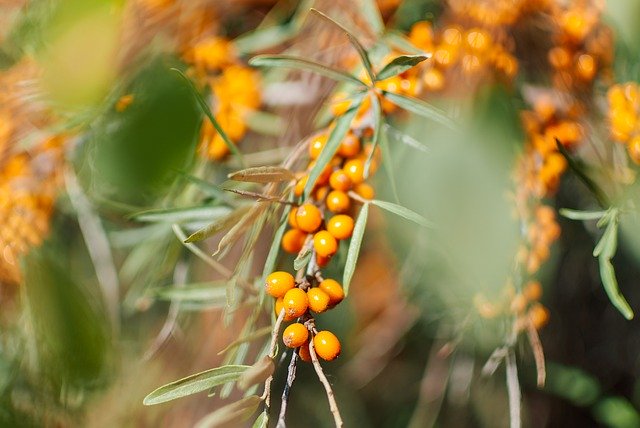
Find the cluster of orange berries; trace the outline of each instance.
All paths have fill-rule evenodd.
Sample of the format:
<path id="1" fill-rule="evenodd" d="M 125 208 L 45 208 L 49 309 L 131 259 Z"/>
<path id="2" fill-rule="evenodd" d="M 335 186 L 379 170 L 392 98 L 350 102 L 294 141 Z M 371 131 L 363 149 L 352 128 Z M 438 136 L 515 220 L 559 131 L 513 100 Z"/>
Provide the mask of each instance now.
<path id="1" fill-rule="evenodd" d="M 510 285 L 505 288 L 502 300 L 496 303 L 491 303 L 481 294 L 476 295 L 474 299 L 474 305 L 481 317 L 488 319 L 495 318 L 500 315 L 510 315 L 515 316 L 514 330 L 518 333 L 525 330 L 530 323 L 537 330 L 543 327 L 548 323 L 549 317 L 549 310 L 539 302 L 542 296 L 542 286 L 538 281 L 532 280 L 525 284 L 523 288 L 520 292 L 516 292 L 514 287 Z"/>
<path id="2" fill-rule="evenodd" d="M 598 71 L 609 71 L 613 57 L 613 43 L 611 30 L 600 22 L 602 5 L 597 2 L 571 2 L 566 6 L 561 6 L 554 2 L 551 8 L 551 18 L 555 26 L 554 47 L 549 50 L 547 55 L 548 61 L 553 70 L 552 80 L 556 88 L 563 90 L 570 90 L 590 87 Z"/>
<path id="3" fill-rule="evenodd" d="M 344 299 L 344 292 L 341 285 L 337 281 L 330 279 L 323 279 L 319 281 L 314 277 L 307 277 L 297 283 L 290 273 L 282 271 L 278 271 L 270 274 L 266 279 L 266 293 L 276 299 L 274 309 L 277 317 L 284 311 L 284 321 L 298 320 L 285 328 L 282 337 L 284 343 L 288 348 L 298 349 L 298 355 L 303 361 L 310 362 L 311 358 L 309 347 L 311 334 L 315 351 L 320 358 L 327 361 L 331 361 L 338 357 L 341 351 L 341 345 L 336 336 L 330 331 L 322 331 L 316 332 L 310 312 L 321 313 L 336 306 Z"/>
<path id="4" fill-rule="evenodd" d="M 623 84 L 611 86 L 607 93 L 609 108 L 607 112 L 608 119 L 611 138 L 615 141 L 626 145 L 629 156 L 636 164 L 640 164 L 640 89 L 637 83 L 631 82 Z"/>
<path id="5" fill-rule="evenodd" d="M 531 275 L 535 274 L 543 263 L 549 258 L 551 244 L 559 238 L 561 230 L 556 220 L 555 211 L 550 207 L 546 205 L 539 205 L 535 208 L 533 218 L 527 218 L 525 222 L 527 229 L 525 242 L 519 250 L 518 255 L 518 261 L 525 267 L 528 274 Z"/>
<path id="6" fill-rule="evenodd" d="M 484 28 L 478 27 L 465 28 L 459 25 L 448 25 L 435 32 L 428 21 L 420 21 L 413 25 L 408 35 L 411 42 L 417 47 L 427 52 L 433 52 L 432 58 L 414 71 L 419 78 L 421 89 L 427 93 L 442 91 L 447 88 L 456 88 L 462 82 L 474 84 L 487 77 L 491 72 L 496 71 L 510 82 L 518 72 L 518 62 L 507 47 L 511 42 L 509 37 L 503 32 L 496 30 L 490 31 Z"/>

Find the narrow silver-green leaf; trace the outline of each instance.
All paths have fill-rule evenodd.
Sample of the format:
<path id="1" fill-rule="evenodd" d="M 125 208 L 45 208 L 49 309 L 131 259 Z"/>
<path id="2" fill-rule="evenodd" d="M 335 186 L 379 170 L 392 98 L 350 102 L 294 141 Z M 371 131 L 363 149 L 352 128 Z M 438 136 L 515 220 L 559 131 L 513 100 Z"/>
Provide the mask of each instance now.
<path id="1" fill-rule="evenodd" d="M 457 130 L 458 128 L 454 121 L 443 111 L 436 107 L 421 100 L 391 92 L 383 91 L 383 96 L 391 102 L 404 109 L 442 124 L 453 130 Z"/>
<path id="2" fill-rule="evenodd" d="M 240 400 L 222 407 L 209 414 L 200 420 L 193 428 L 218 428 L 236 426 L 240 426 L 242 422 L 249 418 L 256 410 L 261 401 L 261 398 L 255 395 L 251 395 Z"/>
<path id="3" fill-rule="evenodd" d="M 252 428 L 267 428 L 268 424 L 268 413 L 264 410 L 256 420 L 252 426 Z"/>
<path id="4" fill-rule="evenodd" d="M 212 222 L 203 228 L 200 229 L 190 235 L 184 242 L 189 243 L 198 242 L 208 238 L 236 224 L 242 216 L 244 216 L 249 209 L 249 206 L 244 206 L 239 208 L 238 208 L 226 216 L 218 219 Z"/>
<path id="5" fill-rule="evenodd" d="M 244 163 L 241 153 L 235 144 L 231 140 L 215 118 L 203 96 L 194 85 L 192 81 L 180 70 L 173 68 L 170 69 L 178 73 L 185 81 L 189 86 L 203 112 L 208 118 L 229 149 L 231 153 L 238 157 L 241 163 Z"/>
<path id="6" fill-rule="evenodd" d="M 275 67 L 288 68 L 309 71 L 319 74 L 330 79 L 353 84 L 360 86 L 366 86 L 364 82 L 346 72 L 329 67 L 304 58 L 288 55 L 258 55 L 249 60 L 249 64 L 253 66 L 264 67 Z"/>
<path id="7" fill-rule="evenodd" d="M 162 403 L 197 393 L 228 382 L 232 382 L 237 380 L 243 372 L 247 370 L 250 366 L 242 365 L 228 365 L 197 373 L 163 386 L 155 390 L 145 397 L 143 401 L 143 405 L 153 405 Z"/>
<path id="8" fill-rule="evenodd" d="M 609 259 L 614 255 L 611 252 L 612 244 L 615 246 L 617 240 L 616 237 L 617 227 L 612 221 L 608 221 L 606 228 L 602 236 L 593 251 L 593 256 L 596 257 L 603 256 Z M 606 247 L 609 250 L 607 255 L 603 254 Z"/>
<path id="9" fill-rule="evenodd" d="M 367 158 L 364 167 L 364 177 L 368 178 L 370 174 L 370 167 L 375 155 L 378 146 L 382 124 L 383 119 L 382 114 L 382 109 L 378 97 L 372 92 L 370 92 L 369 95 L 371 99 L 371 105 L 373 116 L 374 122 L 373 127 L 374 133 L 372 139 L 372 147 L 371 152 Z"/>
<path id="10" fill-rule="evenodd" d="M 435 227 L 432 223 L 419 214 L 405 207 L 390 202 L 378 200 L 371 200 L 370 202 L 375 205 L 390 212 L 400 216 L 415 223 L 424 227 L 431 228 Z"/>
<path id="11" fill-rule="evenodd" d="M 155 293 L 158 298 L 166 300 L 179 301 L 202 302 L 210 304 L 214 303 L 225 302 L 226 300 L 225 286 L 228 281 L 211 281 L 209 282 L 203 282 L 188 284 L 180 287 L 174 286 L 158 289 Z"/>
<path id="12" fill-rule="evenodd" d="M 232 173 L 228 174 L 228 178 L 235 181 L 259 183 L 270 183 L 275 182 L 290 181 L 295 179 L 294 173 L 285 168 L 277 166 L 261 166 L 259 167 L 254 167 L 245 169 Z"/>
<path id="13" fill-rule="evenodd" d="M 129 216 L 134 220 L 142 222 L 152 222 L 175 223 L 179 223 L 187 221 L 194 221 L 209 220 L 213 218 L 220 218 L 230 213 L 231 209 L 225 206 L 195 206 L 195 207 L 156 209 L 139 212 Z"/>
<path id="14" fill-rule="evenodd" d="M 365 232 L 369 208 L 369 203 L 365 203 L 361 208 L 356 221 L 350 242 L 343 275 L 343 287 L 345 294 L 348 294 L 350 284 L 354 274 L 358 259 L 363 237 Z"/>
<path id="15" fill-rule="evenodd" d="M 624 297 L 620 292 L 619 289 L 613 266 L 609 260 L 601 256 L 599 259 L 600 274 L 604 288 L 611 302 L 627 320 L 631 320 L 634 316 L 633 311 Z"/>
<path id="16" fill-rule="evenodd" d="M 274 235 L 271 246 L 269 252 L 265 261 L 262 278 L 264 282 L 267 275 L 268 275 L 274 270 L 277 259 L 279 252 L 282 238 L 284 234 L 287 227 L 287 218 L 289 213 L 291 209 L 291 205 L 285 205 L 279 227 Z M 263 286 L 260 290 L 264 290 Z"/>
<path id="17" fill-rule="evenodd" d="M 330 134 L 326 143 L 309 174 L 307 183 L 304 190 L 305 198 L 308 198 L 318 178 L 326 166 L 332 159 L 345 136 L 350 128 L 351 123 L 360 107 L 362 100 L 362 95 L 354 100 L 352 107 L 347 110 L 344 114 L 336 118 L 334 127 Z"/>
<path id="18" fill-rule="evenodd" d="M 431 150 L 423 143 L 419 141 L 407 134 L 395 128 L 387 123 L 383 123 L 383 129 L 389 137 L 393 136 L 394 140 L 406 145 L 412 148 L 420 151 L 424 153 L 431 153 Z"/>
<path id="19" fill-rule="evenodd" d="M 302 269 L 308 264 L 310 259 L 312 255 L 312 251 L 307 247 L 305 247 L 302 252 L 298 255 L 294 261 L 294 271 L 298 271 Z"/>
<path id="20" fill-rule="evenodd" d="M 398 50 L 412 54 L 420 54 L 424 55 L 426 53 L 421 49 L 417 48 L 405 35 L 400 32 L 396 30 L 392 30 L 387 32 L 384 36 L 384 40 L 392 47 Z"/>
<path id="21" fill-rule="evenodd" d="M 563 208 L 559 210 L 560 214 L 565 217 L 574 220 L 597 220 L 603 217 L 608 211 L 582 211 L 570 209 Z"/>
<path id="22" fill-rule="evenodd" d="M 273 360 L 270 356 L 266 355 L 261 358 L 242 374 L 237 382 L 237 385 L 240 390 L 245 391 L 250 387 L 256 384 L 264 382 L 267 378 L 273 374 L 275 370 L 275 365 Z"/>
<path id="23" fill-rule="evenodd" d="M 361 0 L 363 4 L 362 5 L 361 11 L 364 18 L 369 24 L 371 28 L 376 35 L 382 35 L 385 30 L 384 22 L 380 13 L 380 9 L 374 0 Z"/>
<path id="24" fill-rule="evenodd" d="M 344 32 L 347 37 L 356 50 L 370 79 L 371 82 L 375 82 L 376 80 L 375 74 L 370 60 L 367 52 L 363 45 L 359 41 L 347 28 L 330 17 L 314 8 L 311 8 L 311 12 L 313 12 L 334 25 Z"/>
<path id="25" fill-rule="evenodd" d="M 399 202 L 399 198 L 395 176 L 393 169 L 393 160 L 391 156 L 388 138 L 388 134 L 381 129 L 380 142 L 379 144 L 381 149 L 382 155 L 382 159 L 383 165 L 389 181 L 391 188 L 393 197 L 396 202 Z"/>
<path id="26" fill-rule="evenodd" d="M 387 64 L 384 67 L 377 75 L 377 80 L 383 80 L 395 76 L 404 72 L 410 69 L 429 58 L 429 56 L 425 55 L 402 55 L 395 58 Z"/>

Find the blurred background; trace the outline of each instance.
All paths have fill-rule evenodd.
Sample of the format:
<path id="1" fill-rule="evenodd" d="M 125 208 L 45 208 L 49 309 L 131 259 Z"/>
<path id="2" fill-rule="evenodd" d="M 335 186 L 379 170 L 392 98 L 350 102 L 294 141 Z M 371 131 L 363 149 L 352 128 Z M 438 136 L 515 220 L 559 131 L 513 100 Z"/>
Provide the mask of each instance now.
<path id="1" fill-rule="evenodd" d="M 263 306 L 248 288 L 257 285 L 280 218 L 277 212 L 233 242 L 222 258 L 211 258 L 224 233 L 186 247 L 181 241 L 214 220 L 246 208 L 241 199 L 221 190 L 241 164 L 206 119 L 194 91 L 206 102 L 249 166 L 277 165 L 327 117 L 343 89 L 311 73 L 251 68 L 247 60 L 260 53 L 290 53 L 357 73 L 356 56 L 346 37 L 307 12 L 312 6 L 343 22 L 365 45 L 378 65 L 390 54 L 430 51 L 434 56 L 398 81 L 402 92 L 438 106 L 461 126 L 455 132 L 415 114 L 387 105 L 388 120 L 383 130 L 389 144 L 384 169 L 371 180 L 378 199 L 399 202 L 437 225 L 429 230 L 373 206 L 350 294 L 336 310 L 318 316 L 318 323 L 336 333 L 343 345 L 339 360 L 324 364 L 347 427 L 508 427 L 510 407 L 504 363 L 492 365 L 496 351 L 507 345 L 517 356 L 523 426 L 640 427 L 640 323 L 626 318 L 611 302 L 602 284 L 601 261 L 592 254 L 602 234 L 595 220 L 577 221 L 561 216 L 558 209 L 593 210 L 621 207 L 619 241 L 612 262 L 620 289 L 632 311 L 640 308 L 638 192 L 635 176 L 640 158 L 640 113 L 638 1 L 486 0 L 364 0 L 358 1 L 220 0 L 0 0 L 0 427 L 176 427 L 191 426 L 212 411 L 243 396 L 233 385 L 155 406 L 142 406 L 143 397 L 165 383 L 223 364 L 251 364 L 265 351 L 272 319 L 271 301 Z M 287 419 L 290 426 L 333 427 L 324 390 L 310 364 L 302 364 L 292 390 Z M 274 413 L 285 381 L 287 361 L 279 361 L 274 387 Z M 347 249 L 343 247 L 324 277 L 341 278 Z M 536 354 L 543 350 L 547 383 L 539 387 Z M 290 270 L 294 257 L 279 255 L 277 266 Z M 234 339 L 262 331 L 253 341 L 234 343 Z M 196 84 L 192 89 L 176 70 Z"/>

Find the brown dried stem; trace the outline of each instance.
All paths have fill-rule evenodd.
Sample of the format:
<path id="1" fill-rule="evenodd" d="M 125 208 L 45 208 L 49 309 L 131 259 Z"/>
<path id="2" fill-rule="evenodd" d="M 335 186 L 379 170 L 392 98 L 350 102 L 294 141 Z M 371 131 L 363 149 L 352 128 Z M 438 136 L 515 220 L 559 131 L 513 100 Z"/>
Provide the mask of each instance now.
<path id="1" fill-rule="evenodd" d="M 296 376 L 296 367 L 298 355 L 293 349 L 292 355 L 288 369 L 288 373 L 286 383 L 283 390 L 281 402 L 281 407 L 279 417 L 277 423 L 276 428 L 285 428 L 286 426 L 285 418 L 290 391 Z"/>
<path id="2" fill-rule="evenodd" d="M 314 368 L 319 379 L 324 386 L 329 403 L 330 410 L 334 418 L 335 426 L 338 427 L 343 427 L 343 422 L 336 402 L 334 393 L 328 380 L 326 377 L 320 364 L 316 353 L 313 340 L 311 340 L 309 347 L 311 357 Z"/>
<path id="3" fill-rule="evenodd" d="M 279 334 L 280 327 L 284 319 L 285 314 L 285 310 L 283 308 L 279 314 L 274 325 L 271 340 L 269 351 L 269 356 L 274 357 L 276 347 Z M 273 374 L 266 379 L 263 394 L 261 398 L 265 401 L 265 410 L 268 415 L 270 406 L 270 397 L 271 385 L 273 378 Z"/>

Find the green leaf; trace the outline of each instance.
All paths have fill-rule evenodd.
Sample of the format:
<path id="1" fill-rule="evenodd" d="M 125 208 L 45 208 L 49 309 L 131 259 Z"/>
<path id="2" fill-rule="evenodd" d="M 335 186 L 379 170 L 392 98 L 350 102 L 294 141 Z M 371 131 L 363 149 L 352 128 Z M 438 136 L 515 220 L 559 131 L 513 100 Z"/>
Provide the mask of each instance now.
<path id="1" fill-rule="evenodd" d="M 565 217 L 574 220 L 596 220 L 602 218 L 608 211 L 582 211 L 563 208 L 559 210 L 560 214 Z"/>
<path id="2" fill-rule="evenodd" d="M 269 252 L 265 261 L 262 278 L 263 282 L 270 273 L 273 272 L 280 250 L 281 241 L 287 227 L 287 218 L 289 213 L 291 209 L 291 205 L 286 205 L 283 211 L 279 226 L 274 235 L 271 246 Z M 264 286 L 260 289 L 264 290 Z"/>
<path id="3" fill-rule="evenodd" d="M 279 45 L 285 42 L 295 35 L 296 29 L 292 26 L 284 24 L 286 25 L 276 26 L 265 28 L 261 28 L 245 33 L 234 40 L 234 45 L 240 53 L 247 54 L 266 50 Z"/>
<path id="4" fill-rule="evenodd" d="M 346 72 L 329 67 L 300 57 L 288 55 L 259 55 L 252 58 L 249 62 L 249 65 L 261 67 L 276 67 L 289 68 L 314 72 L 330 79 L 358 85 L 359 86 L 366 86 L 364 82 Z"/>
<path id="5" fill-rule="evenodd" d="M 275 372 L 275 365 L 273 360 L 270 356 L 266 355 L 261 358 L 242 374 L 237 383 L 238 388 L 243 391 L 245 391 L 252 386 L 263 382 Z"/>
<path id="6" fill-rule="evenodd" d="M 289 170 L 285 168 L 277 166 L 260 166 L 245 169 L 232 173 L 228 174 L 228 178 L 235 181 L 258 183 L 269 183 L 295 180 L 295 175 Z"/>
<path id="7" fill-rule="evenodd" d="M 268 413 L 264 410 L 256 420 L 252 426 L 252 428 L 267 428 L 268 424 Z"/>
<path id="8" fill-rule="evenodd" d="M 314 8 L 311 8 L 310 11 L 318 15 L 340 29 L 348 38 L 350 42 L 354 47 L 360 57 L 364 67 L 372 83 L 376 81 L 375 73 L 373 72 L 373 68 L 369 58 L 367 52 L 363 46 L 355 36 L 345 27 L 325 14 L 321 12 Z"/>
<path id="9" fill-rule="evenodd" d="M 426 53 L 421 49 L 417 48 L 405 35 L 400 32 L 396 30 L 392 30 L 387 32 L 384 36 L 384 40 L 391 46 L 401 51 L 408 52 L 408 53 L 420 55 L 420 54 L 424 55 Z"/>
<path id="10" fill-rule="evenodd" d="M 602 224 L 606 224 L 606 228 L 600 240 L 593 251 L 593 256 L 596 257 L 603 256 L 608 259 L 611 259 L 615 253 L 617 242 L 617 218 L 608 213 L 608 214 L 600 220 L 606 220 Z"/>
<path id="11" fill-rule="evenodd" d="M 387 132 L 387 135 L 394 137 L 394 140 L 406 145 L 412 148 L 420 151 L 424 153 L 430 153 L 431 151 L 425 144 L 419 141 L 407 134 L 395 128 L 386 122 L 383 126 L 383 130 Z"/>
<path id="12" fill-rule="evenodd" d="M 391 102 L 406 110 L 435 121 L 453 130 L 457 130 L 458 128 L 454 121 L 450 118 L 449 118 L 445 112 L 421 100 L 415 98 L 402 95 L 391 92 L 383 91 L 383 96 Z"/>
<path id="13" fill-rule="evenodd" d="M 367 158 L 364 168 L 364 177 L 368 179 L 370 172 L 370 166 L 375 154 L 376 150 L 378 146 L 383 119 L 381 106 L 377 96 L 373 92 L 369 92 L 369 97 L 370 95 L 374 122 L 373 129 L 374 127 L 374 132 L 372 140 L 372 147 L 371 152 Z"/>
<path id="14" fill-rule="evenodd" d="M 393 161 L 391 156 L 387 133 L 382 129 L 380 131 L 380 146 L 382 154 L 382 160 L 385 171 L 389 181 L 392 192 L 393 197 L 396 202 L 399 202 L 399 198 L 395 176 L 393 169 Z"/>
<path id="15" fill-rule="evenodd" d="M 351 123 L 360 107 L 362 101 L 362 97 L 358 97 L 354 101 L 352 106 L 342 115 L 338 117 L 334 120 L 335 125 L 326 143 L 309 174 L 307 183 L 304 190 L 305 198 L 308 198 L 318 178 L 326 166 L 332 159 L 345 136 L 350 128 Z"/>
<path id="16" fill-rule="evenodd" d="M 385 30 L 384 22 L 380 13 L 380 9 L 374 0 L 362 0 L 362 7 L 360 11 L 365 20 L 368 22 L 371 28 L 376 35 L 382 35 Z"/>
<path id="17" fill-rule="evenodd" d="M 343 288 L 346 296 L 348 294 L 350 283 L 354 274 L 366 226 L 369 208 L 369 204 L 365 203 L 360 210 L 355 224 L 348 251 L 343 276 Z"/>
<path id="18" fill-rule="evenodd" d="M 249 418 L 256 410 L 261 401 L 261 398 L 255 395 L 251 395 L 240 400 L 222 407 L 209 414 L 200 420 L 193 428 L 218 428 L 234 426 L 241 426 L 241 422 Z"/>
<path id="19" fill-rule="evenodd" d="M 273 136 L 277 137 L 281 136 L 285 128 L 284 122 L 281 117 L 273 113 L 259 110 L 254 110 L 246 113 L 245 120 L 248 128 L 257 133 L 264 135 Z M 249 155 L 245 156 L 249 158 Z"/>
<path id="20" fill-rule="evenodd" d="M 405 207 L 390 202 L 378 200 L 371 200 L 370 202 L 374 205 L 400 216 L 415 223 L 424 227 L 431 228 L 435 227 L 432 223 L 417 213 Z"/>
<path id="21" fill-rule="evenodd" d="M 163 386 L 155 390 L 145 397 L 143 401 L 143 405 L 153 405 L 162 403 L 197 393 L 228 382 L 236 381 L 244 371 L 250 367 L 245 365 L 228 365 L 197 373 Z"/>
<path id="22" fill-rule="evenodd" d="M 201 241 L 210 237 L 236 224 L 242 216 L 244 216 L 249 209 L 249 206 L 244 206 L 239 208 L 238 208 L 226 216 L 218 219 L 190 235 L 184 242 L 187 243 L 191 243 Z"/>
<path id="23" fill-rule="evenodd" d="M 633 319 L 634 313 L 626 300 L 621 293 L 620 293 L 613 266 L 609 260 L 601 256 L 599 259 L 600 274 L 605 291 L 612 303 L 627 320 Z"/>
<path id="24" fill-rule="evenodd" d="M 398 75 L 422 62 L 429 58 L 429 56 L 423 55 L 403 55 L 395 58 L 390 62 L 378 73 L 377 78 L 378 81 L 383 80 Z"/>
<path id="25" fill-rule="evenodd" d="M 212 124 L 223 140 L 231 152 L 244 164 L 243 158 L 241 153 L 235 144 L 231 140 L 215 118 L 203 96 L 194 85 L 192 81 L 181 71 L 175 68 L 170 68 L 179 74 L 189 86 L 204 114 L 208 117 Z"/>
<path id="26" fill-rule="evenodd" d="M 294 261 L 294 271 L 298 271 L 302 269 L 308 264 L 310 259 L 311 259 L 312 253 L 312 252 L 309 247 L 305 247 L 302 252 L 298 255 Z"/>
<path id="27" fill-rule="evenodd" d="M 194 221 L 210 220 L 213 218 L 220 218 L 230 213 L 230 208 L 222 206 L 194 206 L 194 207 L 158 209 L 144 211 L 132 214 L 129 218 L 142 222 L 151 222 L 178 223 Z"/>
<path id="28" fill-rule="evenodd" d="M 218 302 L 225 303 L 226 299 L 225 286 L 228 281 L 211 281 L 209 282 L 203 282 L 193 283 L 181 286 L 171 286 L 155 290 L 155 293 L 158 298 L 166 300 L 179 301 L 204 302 L 209 303 Z"/>

